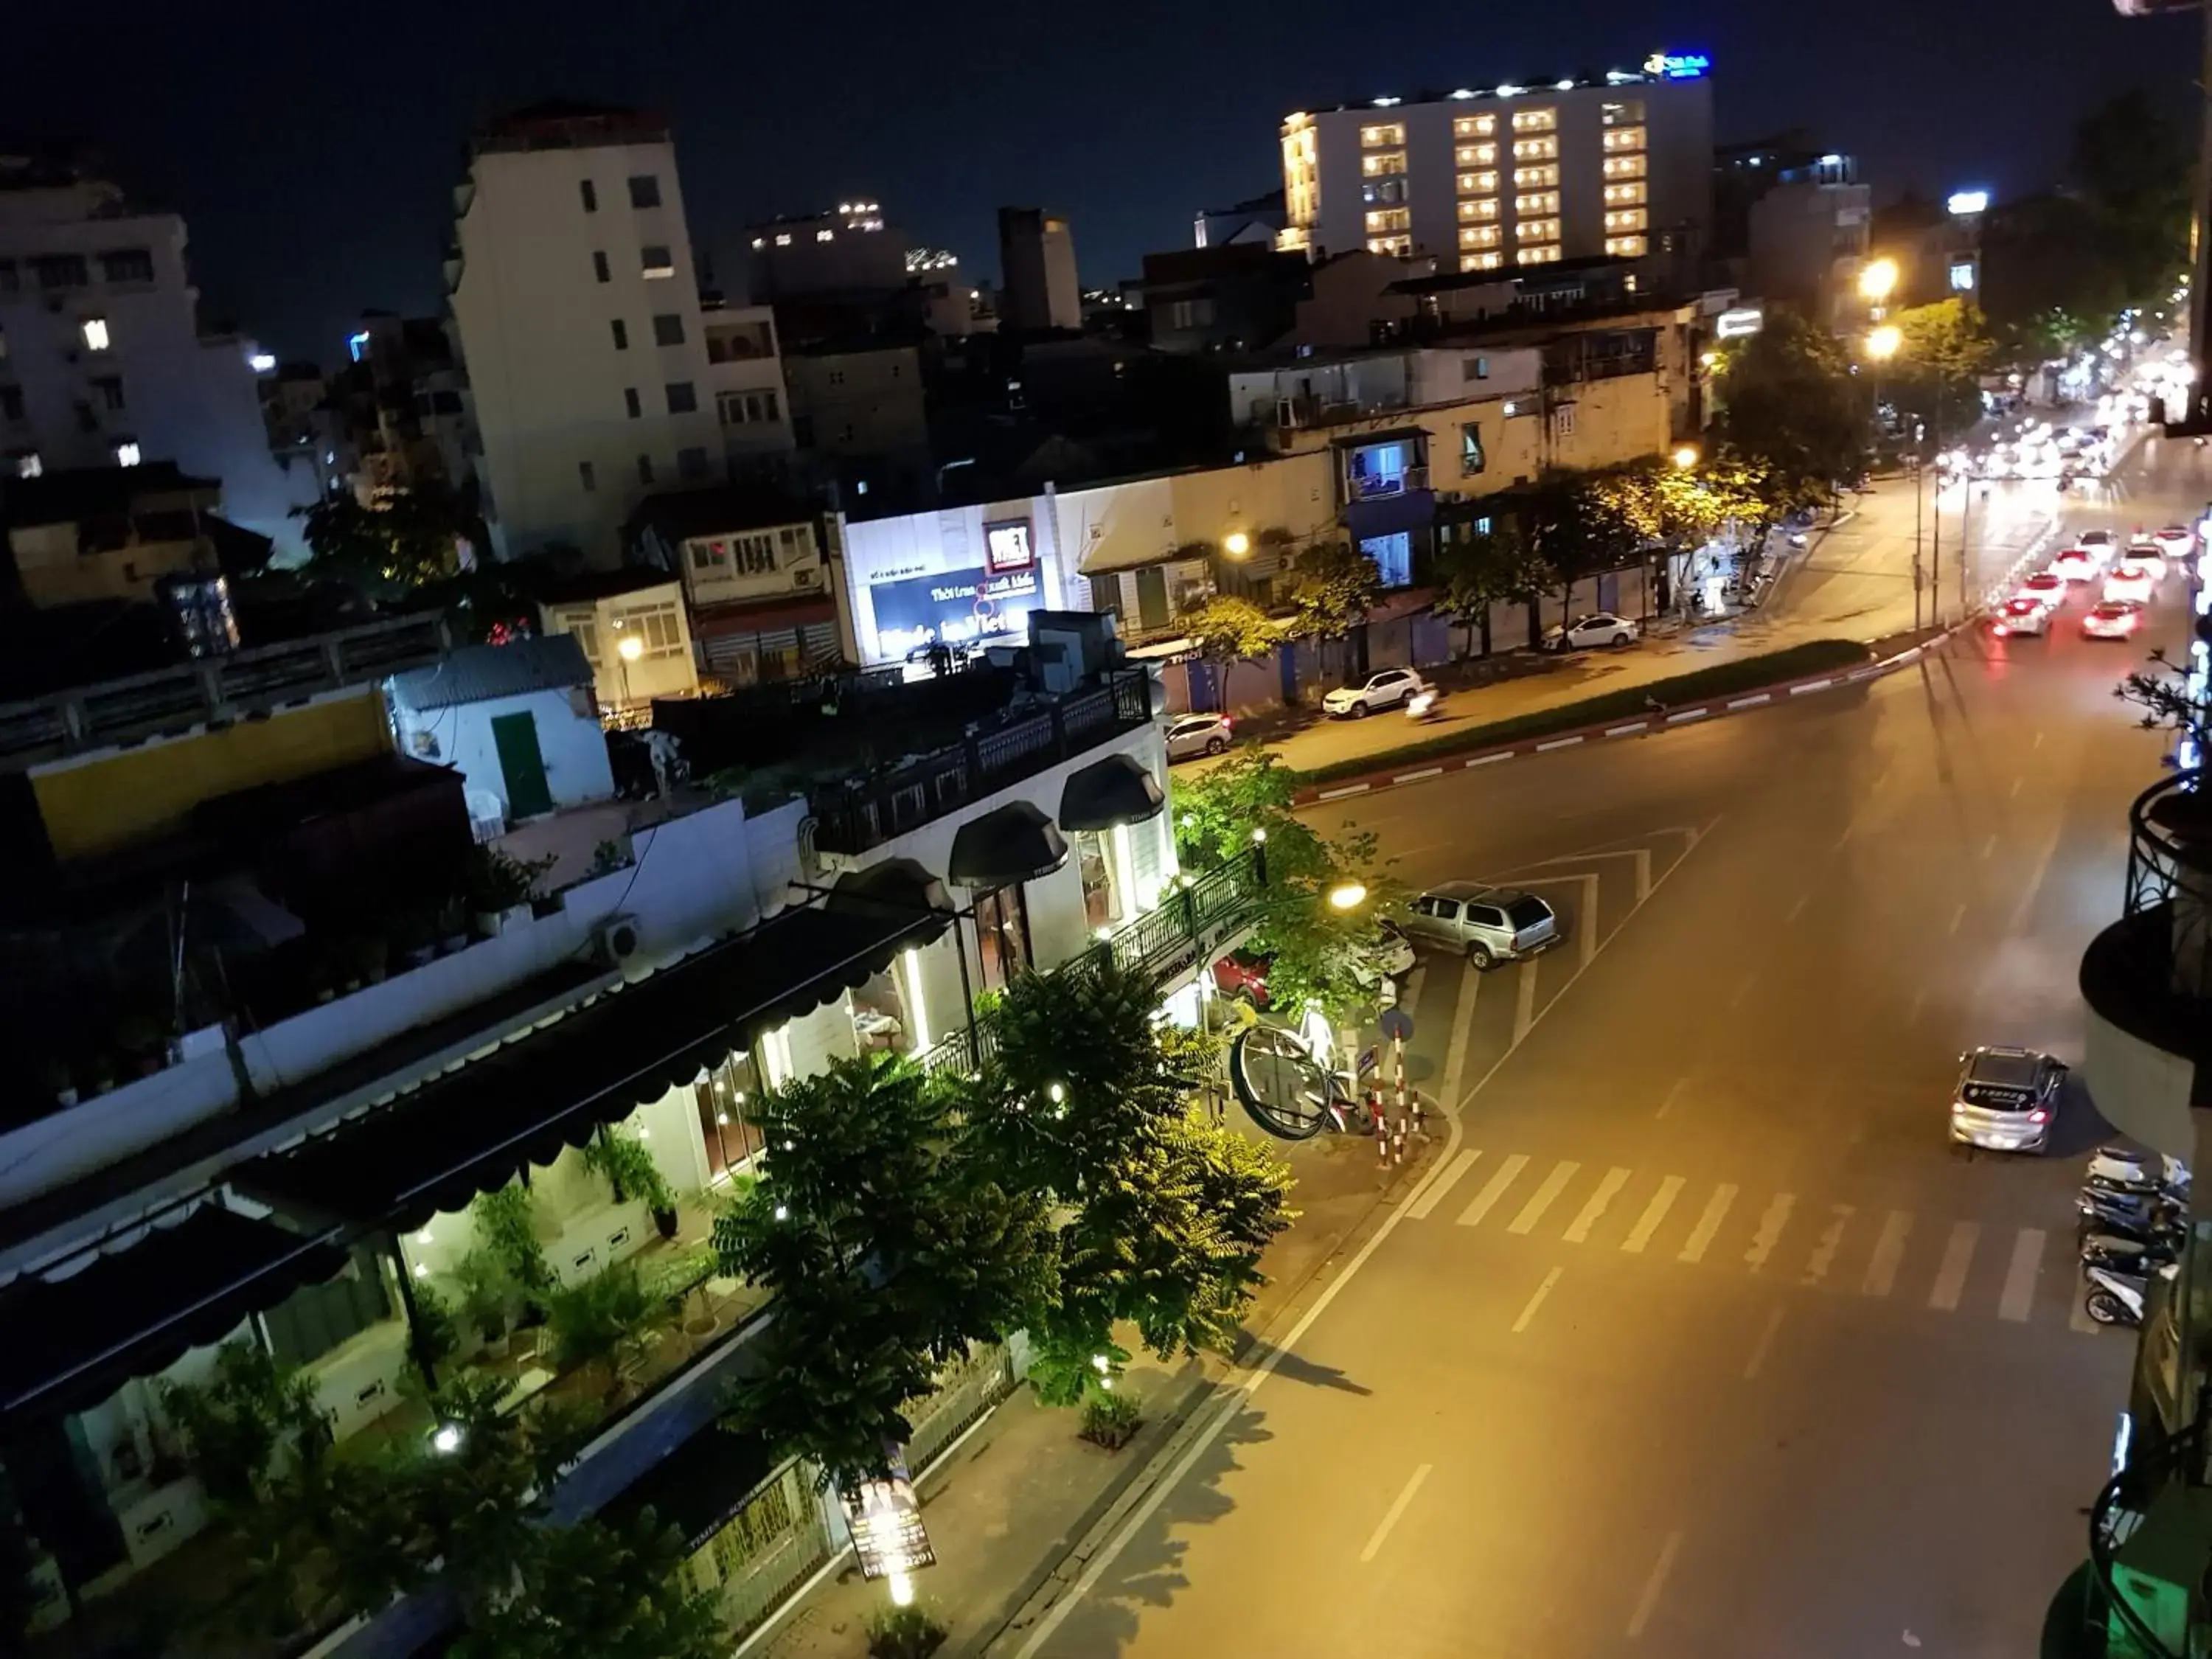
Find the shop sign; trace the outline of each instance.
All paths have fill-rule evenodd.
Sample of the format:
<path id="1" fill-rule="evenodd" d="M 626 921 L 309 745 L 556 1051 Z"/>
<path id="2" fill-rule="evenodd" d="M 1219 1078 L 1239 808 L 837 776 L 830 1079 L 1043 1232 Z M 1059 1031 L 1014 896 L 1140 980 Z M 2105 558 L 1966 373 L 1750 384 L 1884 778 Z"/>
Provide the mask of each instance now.
<path id="1" fill-rule="evenodd" d="M 857 1559 L 865 1579 L 872 1581 L 934 1565 L 935 1559 L 902 1450 L 892 1452 L 884 1477 L 860 1483 L 841 1495 Z"/>

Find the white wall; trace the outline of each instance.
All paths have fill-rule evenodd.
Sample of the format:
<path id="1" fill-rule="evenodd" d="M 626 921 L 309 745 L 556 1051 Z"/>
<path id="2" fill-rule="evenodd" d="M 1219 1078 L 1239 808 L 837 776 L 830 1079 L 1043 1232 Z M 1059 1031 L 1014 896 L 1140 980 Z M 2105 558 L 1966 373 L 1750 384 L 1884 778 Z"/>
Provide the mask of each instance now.
<path id="1" fill-rule="evenodd" d="M 678 451 L 704 450 L 712 478 L 722 476 L 723 438 L 714 406 L 693 260 L 672 143 L 641 143 L 577 149 L 481 153 L 474 158 L 455 232 L 462 261 L 450 301 L 473 392 L 495 550 L 504 559 L 556 542 L 571 544 L 602 566 L 619 562 L 619 528 L 647 492 L 679 483 Z M 659 179 L 660 206 L 634 210 L 626 181 L 644 173 Z M 640 249 L 650 244 L 671 249 L 673 276 L 644 277 Z M 684 343 L 656 345 L 653 318 L 663 313 L 682 319 Z M 695 387 L 696 412 L 670 414 L 665 389 L 672 382 Z M 596 191 L 597 211 L 585 211 L 579 185 L 588 179 Z M 615 347 L 611 325 L 619 319 L 627 328 L 628 349 Z M 611 280 L 597 281 L 593 253 L 606 254 Z M 638 391 L 643 414 L 628 416 L 625 389 Z M 590 464 L 596 488 L 586 489 L 579 468 Z M 653 481 L 641 478 L 639 458 L 650 460 Z"/>
<path id="2" fill-rule="evenodd" d="M 611 797 L 613 784 L 605 730 L 593 714 L 579 713 L 575 700 L 584 695 L 581 687 L 574 693 L 553 690 L 422 712 L 395 703 L 394 714 L 404 753 L 457 770 L 468 782 L 470 793 L 497 796 L 505 815 L 513 815 L 492 728 L 494 720 L 523 713 L 532 716 L 555 809 Z"/>

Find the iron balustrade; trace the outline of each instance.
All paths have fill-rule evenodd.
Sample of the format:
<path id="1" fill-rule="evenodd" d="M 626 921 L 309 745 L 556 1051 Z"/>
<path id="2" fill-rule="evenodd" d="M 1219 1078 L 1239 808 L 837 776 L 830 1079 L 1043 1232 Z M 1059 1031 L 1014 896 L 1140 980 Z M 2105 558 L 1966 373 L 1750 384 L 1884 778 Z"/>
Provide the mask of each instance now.
<path id="1" fill-rule="evenodd" d="M 2152 1496 L 2174 1480 L 2193 1480 L 2201 1468 L 2204 1441 L 2201 1423 L 2140 1453 L 2104 1486 L 2091 1509 L 2089 1531 L 2090 1561 L 2100 1611 L 2116 1614 L 2143 1659 L 2193 1659 L 2200 1648 L 2195 1640 L 2185 1640 L 2184 1652 L 2172 1650 L 2140 1614 L 2115 1580 L 2116 1553 L 2142 1522 Z"/>
<path id="2" fill-rule="evenodd" d="M 1115 930 L 1089 950 L 1053 970 L 1060 976 L 1095 973 L 1108 961 L 1121 969 L 1146 974 L 1156 986 L 1194 966 L 1206 966 L 1238 929 L 1257 918 L 1267 882 L 1264 848 L 1255 843 L 1231 860 L 1169 889 L 1158 907 Z M 957 1030 L 919 1058 L 924 1071 L 973 1073 L 996 1056 L 999 1047 L 996 1018 L 984 1013 L 969 1028 Z"/>
<path id="3" fill-rule="evenodd" d="M 2131 916 L 2162 907 L 2168 908 L 2168 988 L 2180 995 L 2202 999 L 2212 994 L 2212 796 L 2203 790 L 2204 768 L 2176 772 L 2145 790 L 2130 806 L 2130 844 L 2126 877 L 2125 914 Z M 2179 827 L 2191 817 L 2201 817 L 2203 825 L 2193 834 Z"/>

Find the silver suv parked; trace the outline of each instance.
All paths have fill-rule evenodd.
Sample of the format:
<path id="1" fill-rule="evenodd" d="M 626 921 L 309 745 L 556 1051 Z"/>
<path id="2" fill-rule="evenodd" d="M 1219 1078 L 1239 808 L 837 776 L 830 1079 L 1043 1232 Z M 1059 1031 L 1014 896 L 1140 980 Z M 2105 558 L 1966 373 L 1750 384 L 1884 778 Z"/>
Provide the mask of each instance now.
<path id="1" fill-rule="evenodd" d="M 1444 883 L 1420 895 L 1410 906 L 1405 921 L 1406 931 L 1415 937 L 1462 952 L 1478 970 L 1486 969 L 1496 963 L 1534 956 L 1562 941 L 1555 912 L 1544 900 L 1524 891 L 1463 881 Z"/>

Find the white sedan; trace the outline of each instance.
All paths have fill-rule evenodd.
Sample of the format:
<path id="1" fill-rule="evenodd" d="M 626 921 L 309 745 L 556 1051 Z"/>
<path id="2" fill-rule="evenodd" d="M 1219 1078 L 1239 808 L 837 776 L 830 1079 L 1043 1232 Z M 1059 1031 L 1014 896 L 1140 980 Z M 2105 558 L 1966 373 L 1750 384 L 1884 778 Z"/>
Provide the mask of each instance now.
<path id="1" fill-rule="evenodd" d="M 2171 557 L 2185 556 L 2194 546 L 2195 538 L 2191 530 L 2181 525 L 2170 525 L 2157 531 L 2153 538 L 2160 549 Z"/>
<path id="2" fill-rule="evenodd" d="M 1323 698 L 1323 710 L 1333 717 L 1362 718 L 1373 712 L 1401 705 L 1427 687 L 1426 683 L 1411 668 L 1394 668 L 1376 672 L 1358 684 L 1341 687 L 1329 692 Z"/>
<path id="3" fill-rule="evenodd" d="M 2122 563 L 2105 579 L 2101 595 L 2106 601 L 2139 605 L 2148 604 L 2153 595 L 2154 585 L 2148 570 L 2136 563 Z"/>
<path id="4" fill-rule="evenodd" d="M 2082 532 L 2076 539 L 2075 546 L 2088 552 L 2100 565 L 2110 562 L 2118 550 L 2113 533 L 2106 529 L 2092 529 Z"/>
<path id="5" fill-rule="evenodd" d="M 2161 549 L 2154 542 L 2144 541 L 2130 544 L 2122 560 L 2123 564 L 2134 566 L 2142 570 L 2154 587 L 2164 581 L 2167 572 L 2166 562 Z"/>
<path id="6" fill-rule="evenodd" d="M 2093 608 L 2083 618 L 2082 631 L 2086 637 L 2109 640 L 2127 640 L 2133 635 L 2140 623 L 2140 611 L 2136 605 L 2125 602 L 2107 600 Z"/>
<path id="7" fill-rule="evenodd" d="M 1634 643 L 1638 633 L 1636 622 L 1612 613 L 1592 613 L 1547 630 L 1543 641 L 1545 649 L 1557 651 L 1596 647 L 1625 647 Z"/>
<path id="8" fill-rule="evenodd" d="M 1991 620 L 1990 631 L 1994 637 L 2003 638 L 2017 635 L 2042 636 L 2047 633 L 2050 617 L 2050 608 L 2039 599 L 2020 595 L 2006 602 Z"/>

